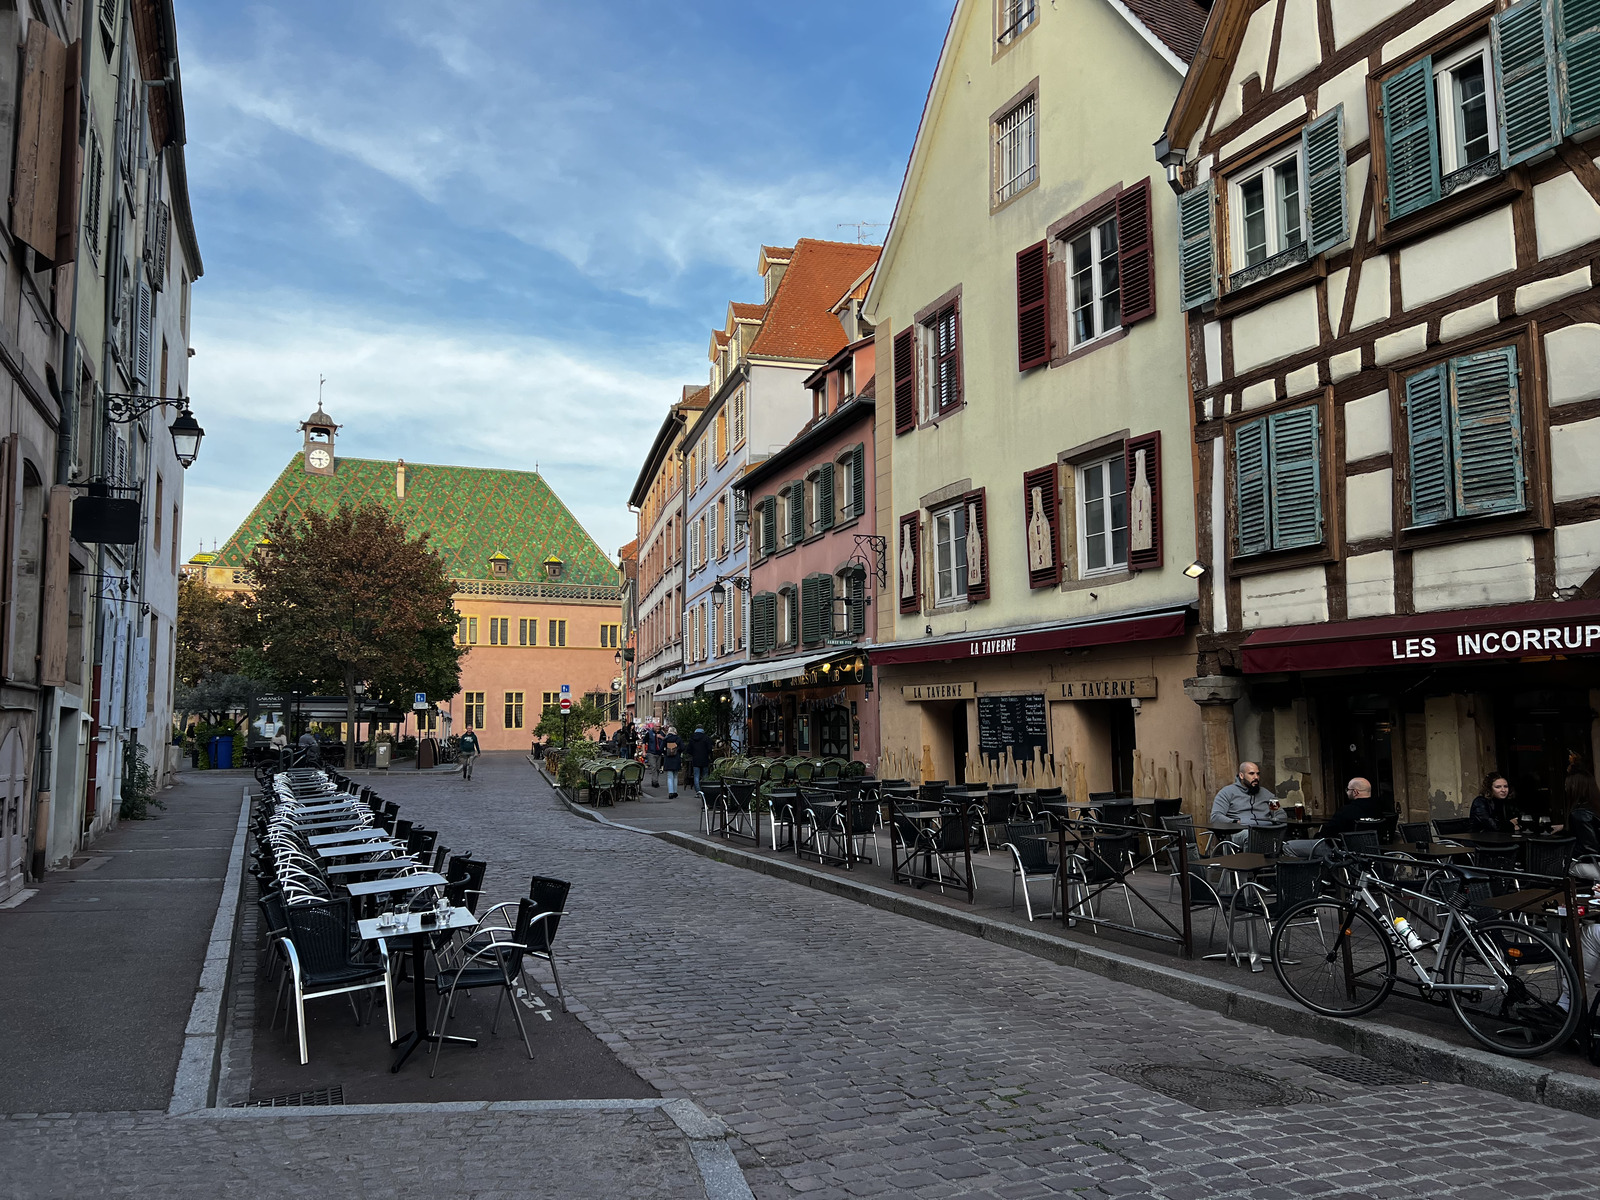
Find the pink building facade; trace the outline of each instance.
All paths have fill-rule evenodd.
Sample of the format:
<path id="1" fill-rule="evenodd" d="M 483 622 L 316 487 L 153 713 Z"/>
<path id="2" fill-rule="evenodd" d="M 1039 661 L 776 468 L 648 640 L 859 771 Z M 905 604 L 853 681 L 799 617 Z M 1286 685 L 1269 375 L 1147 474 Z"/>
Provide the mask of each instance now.
<path id="1" fill-rule="evenodd" d="M 844 348 L 805 382 L 813 397 L 813 418 L 787 446 L 752 466 L 735 486 L 746 494 L 750 523 L 750 648 L 747 745 L 754 753 L 852 758 L 876 766 L 879 749 L 877 710 L 867 652 L 870 608 L 883 588 L 883 548 L 876 536 L 873 421 L 874 342 L 868 336 Z M 862 380 L 865 394 L 856 392 L 855 380 Z"/>

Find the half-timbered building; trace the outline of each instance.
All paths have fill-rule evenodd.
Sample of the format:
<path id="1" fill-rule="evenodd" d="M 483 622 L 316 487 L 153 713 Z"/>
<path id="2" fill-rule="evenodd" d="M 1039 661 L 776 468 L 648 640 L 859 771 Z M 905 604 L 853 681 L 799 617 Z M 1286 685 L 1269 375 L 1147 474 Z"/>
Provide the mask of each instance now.
<path id="1" fill-rule="evenodd" d="M 1348 777 L 1365 774 L 1413 820 L 1462 813 L 1489 769 L 1509 772 L 1525 810 L 1557 815 L 1570 752 L 1593 762 L 1600 622 L 1600 302 L 1595 276 L 1600 234 L 1600 5 L 1589 0 L 1218 0 L 1157 150 L 1178 193 L 1181 284 L 1192 389 L 1202 632 L 1193 696 L 1207 707 L 1207 754 L 1218 775 L 1236 758 L 1256 759 L 1278 794 L 1325 812 L 1341 802 Z"/>

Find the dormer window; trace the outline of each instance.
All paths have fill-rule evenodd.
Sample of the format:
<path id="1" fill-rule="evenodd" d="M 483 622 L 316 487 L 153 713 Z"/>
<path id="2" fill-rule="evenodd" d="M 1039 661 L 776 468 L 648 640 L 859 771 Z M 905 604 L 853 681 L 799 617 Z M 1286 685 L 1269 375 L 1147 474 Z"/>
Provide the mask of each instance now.
<path id="1" fill-rule="evenodd" d="M 498 551 L 489 558 L 489 564 L 491 576 L 497 578 L 509 578 L 511 561 L 504 553 Z"/>

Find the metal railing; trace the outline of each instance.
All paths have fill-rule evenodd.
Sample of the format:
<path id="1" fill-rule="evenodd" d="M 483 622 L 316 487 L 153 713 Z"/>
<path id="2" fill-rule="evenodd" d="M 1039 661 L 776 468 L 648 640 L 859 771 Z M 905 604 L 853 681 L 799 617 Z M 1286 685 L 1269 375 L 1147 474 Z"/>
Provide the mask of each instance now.
<path id="1" fill-rule="evenodd" d="M 571 584 L 502 580 L 457 579 L 452 582 L 457 594 L 598 602 L 620 602 L 622 591 L 620 585 Z"/>

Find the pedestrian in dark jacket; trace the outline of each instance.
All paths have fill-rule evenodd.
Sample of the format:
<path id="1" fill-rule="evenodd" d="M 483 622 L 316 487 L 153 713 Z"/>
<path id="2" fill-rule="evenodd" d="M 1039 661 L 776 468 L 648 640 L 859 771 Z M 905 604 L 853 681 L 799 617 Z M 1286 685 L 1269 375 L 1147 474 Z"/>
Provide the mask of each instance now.
<path id="1" fill-rule="evenodd" d="M 693 777 L 693 786 L 698 792 L 701 788 L 702 779 L 708 774 L 713 758 L 713 743 L 702 727 L 697 727 L 689 740 L 688 751 Z"/>
<path id="2" fill-rule="evenodd" d="M 662 764 L 668 780 L 668 799 L 677 798 L 677 773 L 682 767 L 684 743 L 674 726 L 669 725 L 662 741 Z"/>
<path id="3" fill-rule="evenodd" d="M 1487 833 L 1510 834 L 1514 831 L 1514 822 L 1510 810 L 1513 793 L 1509 780 L 1505 775 L 1495 772 L 1485 779 L 1481 794 L 1473 799 L 1470 811 L 1471 831 L 1475 833 Z"/>
<path id="4" fill-rule="evenodd" d="M 647 729 L 645 736 L 645 746 L 652 775 L 651 787 L 659 787 L 662 768 L 661 746 L 665 735 L 659 726 L 653 725 Z"/>

